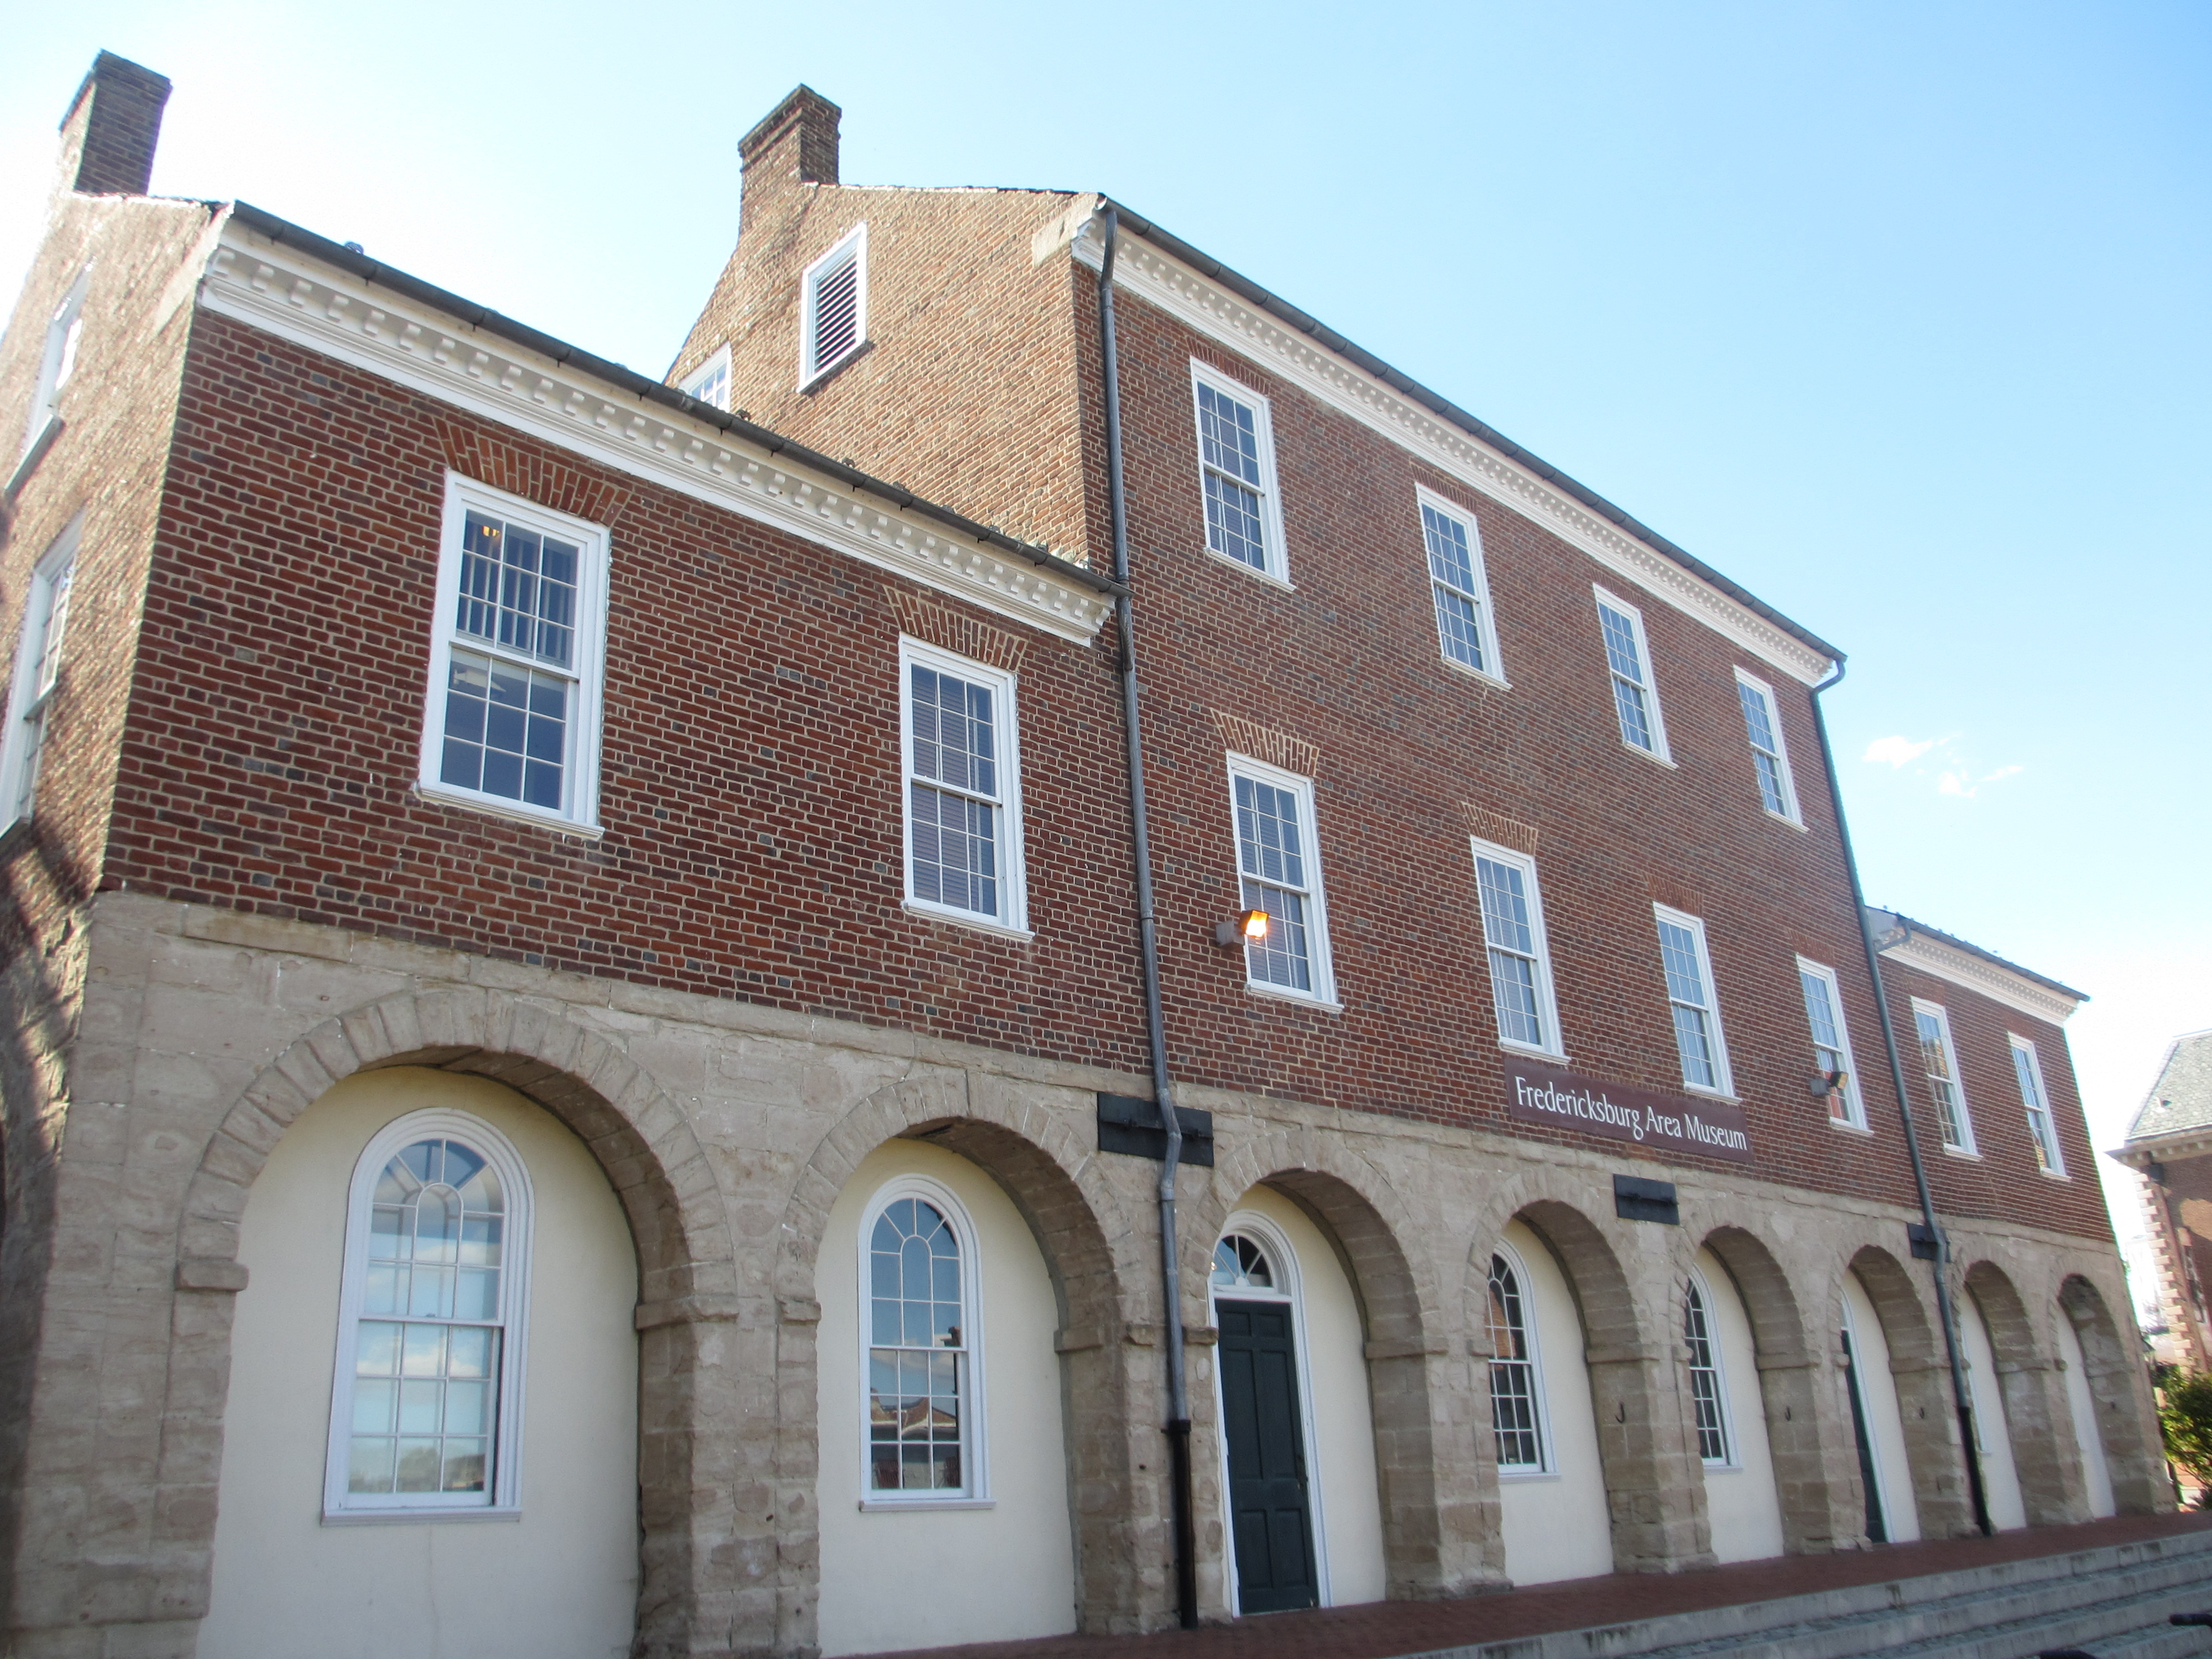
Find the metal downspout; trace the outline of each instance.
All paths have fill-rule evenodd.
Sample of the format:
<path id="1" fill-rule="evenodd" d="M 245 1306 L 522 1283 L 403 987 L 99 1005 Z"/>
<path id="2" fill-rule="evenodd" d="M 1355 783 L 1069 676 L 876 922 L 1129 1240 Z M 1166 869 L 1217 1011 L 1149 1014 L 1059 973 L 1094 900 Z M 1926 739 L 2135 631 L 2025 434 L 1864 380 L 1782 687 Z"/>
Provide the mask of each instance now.
<path id="1" fill-rule="evenodd" d="M 1843 680 L 1846 666 L 1839 661 L 1834 677 L 1813 687 L 1812 703 L 1822 758 L 1867 965 L 1872 980 L 1876 1009 L 1924 1224 L 1937 1243 L 1935 1288 L 1951 1375 L 1973 1519 L 1983 1535 L 1994 1535 L 1973 1424 L 1973 1412 L 1948 1284 L 1950 1250 L 1948 1235 L 1938 1224 L 1922 1152 L 1919 1147 L 1898 1040 L 1880 965 L 1879 951 L 1870 922 L 1841 799 L 1838 775 L 1820 696 Z"/>
<path id="2" fill-rule="evenodd" d="M 1103 352 L 1106 447 L 1116 616 L 1143 975 L 1153 1085 L 1165 1146 L 1158 1190 L 1169 1408 L 1165 1425 L 1170 1455 L 1178 1612 L 1182 1628 L 1196 1628 L 1198 1615 L 1189 1410 L 1176 1237 L 1176 1186 L 1183 1135 L 1173 1098 L 1165 1041 L 1155 902 L 1152 877 L 1128 557 L 1113 281 L 1119 228 L 1117 210 L 1109 204 L 1103 211 L 1104 234 L 1098 293 Z"/>

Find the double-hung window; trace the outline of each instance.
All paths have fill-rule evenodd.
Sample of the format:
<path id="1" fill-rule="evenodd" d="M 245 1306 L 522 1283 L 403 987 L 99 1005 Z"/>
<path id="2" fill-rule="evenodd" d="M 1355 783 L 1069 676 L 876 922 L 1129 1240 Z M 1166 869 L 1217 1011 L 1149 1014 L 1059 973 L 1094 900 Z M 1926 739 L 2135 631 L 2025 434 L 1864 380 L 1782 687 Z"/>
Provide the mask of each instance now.
<path id="1" fill-rule="evenodd" d="M 1287 582 L 1268 400 L 1194 361 L 1192 374 L 1208 551 L 1278 580 Z"/>
<path id="2" fill-rule="evenodd" d="M 800 384 L 802 390 L 817 381 L 858 352 L 866 342 L 867 273 L 866 225 L 857 226 L 807 269 L 802 276 Z"/>
<path id="3" fill-rule="evenodd" d="M 1685 1086 L 1707 1092 L 1731 1096 L 1733 1090 L 1704 924 L 1698 918 L 1656 904 L 1654 908 L 1671 1016 Z"/>
<path id="4" fill-rule="evenodd" d="M 1487 1327 L 1492 1346 L 1490 1377 L 1497 1464 L 1501 1474 L 1539 1474 L 1547 1470 L 1538 1358 L 1518 1265 L 1501 1251 L 1492 1255 L 1487 1285 Z"/>
<path id="5" fill-rule="evenodd" d="M 59 679 L 62 648 L 83 518 L 81 513 L 64 531 L 33 569 L 26 599 L 15 665 L 4 741 L 0 741 L 0 829 L 31 816 L 52 703 Z"/>
<path id="6" fill-rule="evenodd" d="M 1269 921 L 1265 936 L 1246 940 L 1248 988 L 1334 1005 L 1335 999 L 1320 864 L 1315 836 L 1314 791 L 1311 781 L 1233 753 L 1228 758 L 1243 908 L 1265 912 Z"/>
<path id="7" fill-rule="evenodd" d="M 46 336 L 35 389 L 21 444 L 22 452 L 27 455 L 58 413 L 61 393 L 73 377 L 82 331 L 82 313 L 91 272 L 89 267 L 81 272 L 51 317 Z"/>
<path id="8" fill-rule="evenodd" d="M 1421 489 L 1418 496 L 1441 648 L 1445 660 L 1504 684 L 1478 526 L 1471 514 Z"/>
<path id="9" fill-rule="evenodd" d="M 2035 1044 L 2030 1040 L 2015 1035 L 2008 1036 L 2011 1057 L 2039 1169 L 2045 1174 L 2063 1177 L 2066 1172 Z"/>
<path id="10" fill-rule="evenodd" d="M 1535 861 L 1530 856 L 1476 839 L 1473 842 L 1479 899 L 1500 1044 L 1559 1057 L 1565 1055 L 1559 1024 Z"/>
<path id="11" fill-rule="evenodd" d="M 1688 1357 L 1688 1370 L 1699 1456 L 1706 1466 L 1725 1467 L 1732 1464 L 1725 1391 L 1717 1340 L 1713 1334 L 1706 1290 L 1694 1273 L 1689 1279 L 1685 1304 L 1685 1336 Z"/>
<path id="12" fill-rule="evenodd" d="M 1735 678 L 1762 805 L 1766 812 L 1802 829 L 1802 825 L 1774 696 L 1770 686 L 1737 668 Z"/>
<path id="13" fill-rule="evenodd" d="M 907 903 L 910 908 L 1026 936 L 1014 677 L 908 637 L 901 644 L 907 839 Z"/>
<path id="14" fill-rule="evenodd" d="M 1942 1006 L 1915 998 L 1911 1003 L 1919 1048 L 1929 1093 L 1937 1110 L 1942 1145 L 1947 1150 L 1970 1155 L 1978 1152 L 1946 1011 Z"/>
<path id="15" fill-rule="evenodd" d="M 511 1146 L 485 1122 L 463 1112 L 434 1110 L 412 1114 L 384 1128 L 358 1162 L 350 1190 L 325 1499 L 326 1516 L 513 1510 L 516 1504 L 531 1193 L 526 1170 Z"/>
<path id="16" fill-rule="evenodd" d="M 1824 1083 L 1831 1119 L 1837 1123 L 1863 1129 L 1868 1125 L 1844 1015 L 1839 983 L 1833 969 L 1800 957 L 1796 959 L 1812 1043 L 1814 1067 Z"/>
<path id="17" fill-rule="evenodd" d="M 449 474 L 419 788 L 424 795 L 465 802 L 506 815 L 596 834 L 600 700 L 607 586 L 607 532 L 454 474 Z"/>
<path id="18" fill-rule="evenodd" d="M 698 368 L 681 383 L 680 391 L 726 413 L 730 408 L 731 355 L 729 347 L 726 343 L 703 364 Z"/>
<path id="19" fill-rule="evenodd" d="M 1615 711 L 1622 743 L 1659 761 L 1672 764 L 1641 611 L 1602 588 L 1595 588 L 1596 605 Z"/>

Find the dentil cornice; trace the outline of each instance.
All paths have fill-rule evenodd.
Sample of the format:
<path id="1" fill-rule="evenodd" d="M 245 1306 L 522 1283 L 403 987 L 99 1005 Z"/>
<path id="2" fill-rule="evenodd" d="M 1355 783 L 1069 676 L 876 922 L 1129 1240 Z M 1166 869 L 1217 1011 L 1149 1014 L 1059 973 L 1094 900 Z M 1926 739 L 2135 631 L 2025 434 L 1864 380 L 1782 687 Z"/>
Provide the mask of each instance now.
<path id="1" fill-rule="evenodd" d="M 696 421 L 327 266 L 293 248 L 280 246 L 233 222 L 210 262 L 198 297 L 201 306 L 642 479 L 769 525 L 1077 643 L 1089 643 L 1112 609 L 1108 597 L 793 464 L 704 421 Z"/>
<path id="2" fill-rule="evenodd" d="M 1709 626 L 1803 684 L 1815 684 L 1832 672 L 1833 662 L 1642 542 L 1635 539 L 1487 446 L 1144 240 L 1125 234 L 1117 242 L 1115 282 L 1200 331 L 1385 435 L 1445 473 L 1543 526 L 1615 573 Z M 1072 234 L 1073 256 L 1095 270 L 1103 256 L 1097 221 L 1093 219 Z"/>
<path id="3" fill-rule="evenodd" d="M 1917 933 L 1911 933 L 1902 942 L 1881 948 L 1881 956 L 1980 994 L 2050 1024 L 2063 1024 L 2079 1006 L 2077 1000 L 1987 960 Z"/>

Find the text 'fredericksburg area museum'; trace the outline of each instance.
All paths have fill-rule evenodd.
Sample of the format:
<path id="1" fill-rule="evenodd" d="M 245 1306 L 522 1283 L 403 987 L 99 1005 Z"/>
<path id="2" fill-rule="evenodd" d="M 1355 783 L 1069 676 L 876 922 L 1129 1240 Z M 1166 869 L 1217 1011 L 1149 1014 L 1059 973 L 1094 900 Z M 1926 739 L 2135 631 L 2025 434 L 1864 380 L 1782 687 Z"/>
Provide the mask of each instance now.
<path id="1" fill-rule="evenodd" d="M 2148 1387 L 2062 1029 L 2081 994 L 1861 899 L 1819 711 L 1842 653 L 1475 417 L 1101 194 L 842 185 L 836 107 L 803 87 L 744 137 L 741 235 L 665 382 L 652 381 L 252 206 L 147 194 L 167 81 L 103 54 L 70 106 L 46 237 L 0 350 L 7 509 L 0 613 L 12 665 L 0 766 L 7 1030 L 0 1348 L 6 1638 L 26 1658 L 849 1654 L 1185 1624 L 1837 1552 L 2172 1510 Z"/>

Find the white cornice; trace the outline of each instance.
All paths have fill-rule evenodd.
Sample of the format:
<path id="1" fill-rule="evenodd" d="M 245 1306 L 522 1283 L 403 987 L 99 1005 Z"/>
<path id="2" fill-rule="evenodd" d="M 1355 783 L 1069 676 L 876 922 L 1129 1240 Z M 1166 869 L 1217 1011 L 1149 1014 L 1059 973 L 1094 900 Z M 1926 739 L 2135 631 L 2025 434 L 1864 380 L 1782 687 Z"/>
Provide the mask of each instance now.
<path id="1" fill-rule="evenodd" d="M 2055 1024 L 2063 1024 L 2079 1006 L 2078 1000 L 1980 957 L 1914 933 L 1898 943 L 1882 947 L 1880 955 L 1984 995 L 2027 1014 Z"/>
<path id="2" fill-rule="evenodd" d="M 1185 323 L 1386 436 L 1449 475 L 1535 521 L 1615 573 L 1722 634 L 1803 684 L 1815 684 L 1833 669 L 1828 659 L 1650 546 L 1626 534 L 1524 468 L 1296 331 L 1288 328 L 1140 238 L 1125 235 L 1118 241 L 1115 282 Z M 1103 255 L 1096 219 L 1072 228 L 1077 209 L 1039 232 L 1039 246 L 1069 234 L 1074 257 L 1096 269 Z"/>
<path id="3" fill-rule="evenodd" d="M 690 418 L 329 267 L 293 249 L 274 244 L 232 221 L 205 275 L 200 305 L 631 475 L 800 537 L 1074 642 L 1089 644 L 1112 608 L 1108 597 L 780 458 L 706 422 Z"/>

